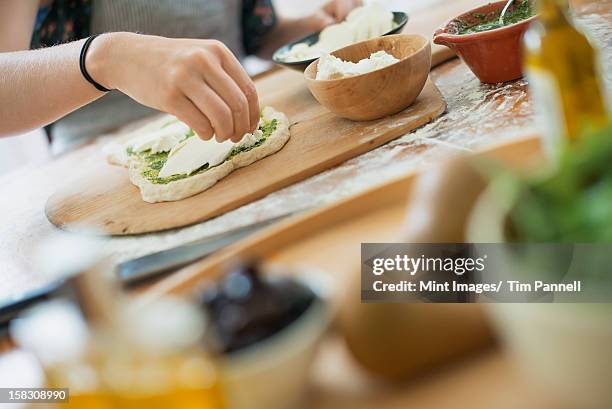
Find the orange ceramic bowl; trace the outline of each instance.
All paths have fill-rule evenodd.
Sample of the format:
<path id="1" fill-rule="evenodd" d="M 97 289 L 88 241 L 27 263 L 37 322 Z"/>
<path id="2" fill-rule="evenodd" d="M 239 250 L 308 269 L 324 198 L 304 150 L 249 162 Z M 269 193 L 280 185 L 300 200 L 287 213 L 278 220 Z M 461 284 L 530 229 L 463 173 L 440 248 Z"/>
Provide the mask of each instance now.
<path id="1" fill-rule="evenodd" d="M 437 44 L 445 45 L 455 51 L 458 55 L 469 67 L 482 83 L 494 83 L 505 82 L 521 78 L 523 74 L 522 65 L 522 40 L 524 33 L 537 16 L 500 28 L 482 32 L 462 35 L 457 34 L 460 26 L 472 26 L 481 22 L 483 14 L 487 19 L 499 16 L 507 1 L 501 1 L 482 6 L 474 9 L 457 17 L 435 32 L 433 42 Z"/>

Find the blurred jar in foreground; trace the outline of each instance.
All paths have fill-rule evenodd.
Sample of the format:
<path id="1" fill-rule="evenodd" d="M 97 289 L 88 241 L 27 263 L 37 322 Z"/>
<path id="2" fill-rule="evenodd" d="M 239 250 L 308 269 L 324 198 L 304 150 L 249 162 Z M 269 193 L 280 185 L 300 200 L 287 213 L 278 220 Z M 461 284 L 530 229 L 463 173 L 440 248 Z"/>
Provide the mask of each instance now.
<path id="1" fill-rule="evenodd" d="M 606 107 L 604 87 L 599 68 L 598 54 L 585 35 L 576 29 L 569 18 L 568 0 L 539 0 L 538 5 L 540 18 L 528 30 L 524 37 L 525 49 L 525 70 L 535 101 L 538 125 L 543 135 L 546 148 L 551 156 L 556 157 L 561 145 L 578 137 L 586 131 L 594 131 L 602 128 L 607 124 L 608 116 Z"/>
<path id="2" fill-rule="evenodd" d="M 218 409 L 223 407 L 218 389 L 217 371 L 214 363 L 203 350 L 204 319 L 197 307 L 179 299 L 165 298 L 143 306 L 129 305 L 122 307 L 120 316 L 108 316 L 111 320 L 100 320 L 101 315 L 94 316 L 92 305 L 82 308 L 67 300 L 54 301 L 41 305 L 30 311 L 13 325 L 11 333 L 20 346 L 34 352 L 43 365 L 47 379 L 47 386 L 53 388 L 69 388 L 69 403 L 60 406 L 70 408 L 137 408 Z M 118 303 L 112 299 L 106 299 L 107 304 Z"/>
<path id="3" fill-rule="evenodd" d="M 127 299 L 117 287 L 108 263 L 96 261 L 102 259 L 95 243 L 87 246 L 88 239 L 64 236 L 54 239 L 41 254 L 41 270 L 52 265 L 56 277 L 62 274 L 67 277 L 63 293 L 64 299 L 42 304 L 27 312 L 12 324 L 11 335 L 20 346 L 33 352 L 44 366 L 48 388 L 69 388 L 69 402 L 58 407 L 103 409 L 110 408 L 218 409 L 222 407 L 218 392 L 215 366 L 204 350 L 205 319 L 199 308 L 183 300 L 171 298 L 160 298 L 146 304 Z"/>
<path id="4" fill-rule="evenodd" d="M 103 386 L 98 367 L 103 359 L 103 338 L 93 337 L 83 316 L 76 305 L 66 300 L 57 300 L 40 305 L 30 310 L 22 317 L 11 324 L 11 335 L 20 347 L 31 351 L 36 355 L 44 369 L 47 388 L 69 388 L 69 402 L 61 407 L 74 408 L 104 409 L 112 407 L 110 397 Z"/>
<path id="5" fill-rule="evenodd" d="M 221 397 L 219 392 L 216 365 L 203 349 L 204 319 L 198 307 L 179 299 L 165 298 L 143 306 L 129 306 L 119 320 L 118 327 L 125 338 L 125 342 L 117 345 L 109 355 L 103 368 L 102 376 L 113 396 L 118 408 L 138 408 L 217 409 L 222 407 Z"/>
<path id="6" fill-rule="evenodd" d="M 36 355 L 44 369 L 47 388 L 69 388 L 69 401 L 60 407 L 104 409 L 113 407 L 111 397 L 101 378 L 100 369 L 104 362 L 112 339 L 109 331 L 120 303 L 114 297 L 114 289 L 111 282 L 104 273 L 108 270 L 106 264 L 101 262 L 103 241 L 89 236 L 85 238 L 64 233 L 59 233 L 50 236 L 39 245 L 33 255 L 39 273 L 54 279 L 65 277 L 58 299 L 36 306 L 11 323 L 11 336 L 21 348 L 32 351 Z"/>

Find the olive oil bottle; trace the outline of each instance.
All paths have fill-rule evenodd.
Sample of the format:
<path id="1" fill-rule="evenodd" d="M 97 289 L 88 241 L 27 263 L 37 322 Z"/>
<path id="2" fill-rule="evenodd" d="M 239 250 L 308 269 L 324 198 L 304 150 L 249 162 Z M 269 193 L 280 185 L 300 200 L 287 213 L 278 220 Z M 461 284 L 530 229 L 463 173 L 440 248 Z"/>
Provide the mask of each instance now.
<path id="1" fill-rule="evenodd" d="M 538 126 L 542 134 L 547 152 L 554 156 L 564 144 L 570 143 L 586 131 L 603 128 L 607 124 L 608 118 L 603 81 L 600 75 L 598 54 L 587 38 L 572 24 L 567 0 L 538 0 L 539 21 L 534 23 L 527 32 L 524 39 L 525 47 L 525 70 L 535 102 Z"/>

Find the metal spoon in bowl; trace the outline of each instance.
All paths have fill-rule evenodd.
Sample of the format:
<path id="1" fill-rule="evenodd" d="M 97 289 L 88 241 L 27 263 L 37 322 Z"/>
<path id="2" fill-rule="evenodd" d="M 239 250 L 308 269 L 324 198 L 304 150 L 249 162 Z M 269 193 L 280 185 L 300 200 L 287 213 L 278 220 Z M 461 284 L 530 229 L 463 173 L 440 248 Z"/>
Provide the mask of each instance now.
<path id="1" fill-rule="evenodd" d="M 504 22 L 504 18 L 507 11 L 514 1 L 515 0 L 509 0 L 503 9 L 499 19 L 499 25 L 502 26 L 503 26 Z"/>

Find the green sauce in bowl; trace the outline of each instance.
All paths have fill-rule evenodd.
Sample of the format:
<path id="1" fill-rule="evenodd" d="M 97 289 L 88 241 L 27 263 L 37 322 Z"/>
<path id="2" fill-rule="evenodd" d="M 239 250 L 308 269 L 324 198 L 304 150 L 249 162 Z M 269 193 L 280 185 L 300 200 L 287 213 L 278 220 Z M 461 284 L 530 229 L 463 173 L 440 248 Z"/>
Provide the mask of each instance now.
<path id="1" fill-rule="evenodd" d="M 503 24 L 500 24 L 499 19 L 501 13 L 488 14 L 474 13 L 471 16 L 471 21 L 456 21 L 456 34 L 462 35 L 478 33 L 488 31 L 517 23 L 527 19 L 535 15 L 535 10 L 529 0 L 523 0 L 517 5 L 509 9 L 509 11 L 504 15 Z M 473 21 L 477 21 L 476 25 Z"/>

